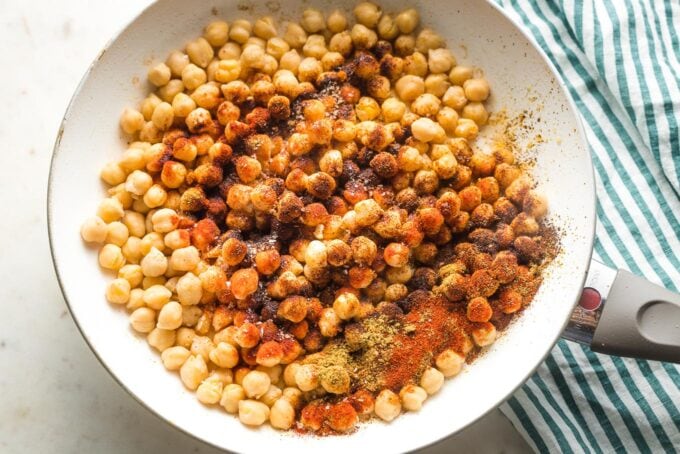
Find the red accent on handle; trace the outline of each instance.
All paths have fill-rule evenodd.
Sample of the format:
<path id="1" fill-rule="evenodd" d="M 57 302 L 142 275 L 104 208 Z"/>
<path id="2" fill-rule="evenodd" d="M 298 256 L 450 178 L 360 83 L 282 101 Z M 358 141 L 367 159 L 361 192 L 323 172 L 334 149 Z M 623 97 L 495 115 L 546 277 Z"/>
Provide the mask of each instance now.
<path id="1" fill-rule="evenodd" d="M 600 294 L 595 288 L 586 287 L 583 291 L 579 301 L 579 306 L 586 310 L 595 310 L 602 304 L 602 299 Z"/>

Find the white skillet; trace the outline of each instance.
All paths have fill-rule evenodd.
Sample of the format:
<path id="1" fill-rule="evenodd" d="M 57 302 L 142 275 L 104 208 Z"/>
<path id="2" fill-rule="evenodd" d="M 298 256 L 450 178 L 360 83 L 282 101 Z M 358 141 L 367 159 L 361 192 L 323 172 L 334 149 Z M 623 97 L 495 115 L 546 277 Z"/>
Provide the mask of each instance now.
<path id="1" fill-rule="evenodd" d="M 82 221 L 93 214 L 105 191 L 98 175 L 103 164 L 119 156 L 126 145 L 117 125 L 122 108 L 135 105 L 149 92 L 145 77 L 149 62 L 163 60 L 167 54 L 201 33 L 203 27 L 217 16 L 228 21 L 270 14 L 280 19 L 298 20 L 304 7 L 315 6 L 327 12 L 340 5 L 326 0 L 257 2 L 161 0 L 146 9 L 108 44 L 86 73 L 67 110 L 55 146 L 49 183 L 48 204 L 50 243 L 61 288 L 83 336 L 107 370 L 133 396 L 161 418 L 185 432 L 220 448 L 241 452 L 350 453 L 375 449 L 384 452 L 401 452 L 417 449 L 463 429 L 505 400 L 540 364 L 564 329 L 583 288 L 590 262 L 595 224 L 595 198 L 591 160 L 573 104 L 550 63 L 527 36 L 493 4 L 476 0 L 381 1 L 382 8 L 391 13 L 413 6 L 420 11 L 423 23 L 443 35 L 459 61 L 482 68 L 492 87 L 491 111 L 506 109 L 511 116 L 525 111 L 533 112 L 533 129 L 520 138 L 520 142 L 536 144 L 533 153 L 537 162 L 532 174 L 550 203 L 550 218 L 562 228 L 561 242 L 563 251 L 547 272 L 545 281 L 533 303 L 491 348 L 425 404 L 421 412 L 404 414 L 390 424 L 373 422 L 350 436 L 317 438 L 283 434 L 269 428 L 250 429 L 220 409 L 206 408 L 182 385 L 176 374 L 166 372 L 157 353 L 129 328 L 127 314 L 105 302 L 104 287 L 111 277 L 98 268 L 96 249 L 85 247 L 78 232 Z"/>

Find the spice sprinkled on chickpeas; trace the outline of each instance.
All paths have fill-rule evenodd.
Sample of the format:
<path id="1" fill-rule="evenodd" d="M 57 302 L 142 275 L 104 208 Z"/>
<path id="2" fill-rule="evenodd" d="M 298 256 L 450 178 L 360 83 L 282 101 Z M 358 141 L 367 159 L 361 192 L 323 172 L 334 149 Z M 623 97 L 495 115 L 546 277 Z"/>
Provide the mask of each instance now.
<path id="1" fill-rule="evenodd" d="M 103 164 L 99 177 L 110 188 L 92 216 L 83 222 L 79 233 L 86 244 L 99 247 L 99 266 L 116 274 L 102 293 L 109 303 L 129 312 L 130 326 L 159 352 L 164 369 L 176 373 L 201 404 L 218 406 L 247 425 L 325 434 L 351 432 L 359 422 L 374 417 L 389 423 L 404 411 L 416 412 L 455 375 L 496 340 L 508 324 L 531 301 L 540 284 L 542 270 L 558 252 L 555 231 L 548 225 L 548 200 L 536 190 L 513 141 L 494 142 L 490 151 L 479 138 L 497 121 L 491 109 L 491 78 L 480 69 L 457 60 L 457 47 L 449 48 L 444 36 L 422 23 L 418 10 L 384 11 L 379 4 L 367 1 L 355 4 L 349 12 L 305 8 L 298 22 L 266 16 L 250 20 L 215 17 L 194 40 L 146 69 L 151 94 L 122 112 L 118 125 L 130 142 L 119 158 Z"/>

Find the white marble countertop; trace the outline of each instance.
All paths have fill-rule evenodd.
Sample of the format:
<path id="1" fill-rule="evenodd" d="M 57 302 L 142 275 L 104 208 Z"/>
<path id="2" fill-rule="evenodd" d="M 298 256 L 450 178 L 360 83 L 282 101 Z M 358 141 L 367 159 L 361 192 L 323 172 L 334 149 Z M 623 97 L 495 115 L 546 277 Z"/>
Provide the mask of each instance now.
<path id="1" fill-rule="evenodd" d="M 115 2 L 30 0 L 0 2 L 0 50 L 4 58 L 0 87 L 0 144 L 0 202 L 4 215 L 0 238 L 2 257 L 0 263 L 2 314 L 0 339 L 0 453 L 73 453 L 77 452 L 118 453 L 216 453 L 221 452 L 175 430 L 143 408 L 115 383 L 88 348 L 75 327 L 59 290 L 51 262 L 47 237 L 45 195 L 52 147 L 61 117 L 72 93 L 85 69 L 110 37 L 147 4 L 150 0 L 120 0 Z M 526 452 L 530 449 L 501 413 L 497 409 L 462 433 L 423 452 L 505 453 Z"/>

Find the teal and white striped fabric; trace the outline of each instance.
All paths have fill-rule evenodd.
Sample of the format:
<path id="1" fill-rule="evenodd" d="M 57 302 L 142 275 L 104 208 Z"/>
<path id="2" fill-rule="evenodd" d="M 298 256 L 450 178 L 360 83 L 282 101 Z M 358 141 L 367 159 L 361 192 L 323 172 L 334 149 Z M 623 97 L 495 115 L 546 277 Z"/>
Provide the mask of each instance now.
<path id="1" fill-rule="evenodd" d="M 524 26 L 544 50 L 561 74 L 582 116 L 596 171 L 598 202 L 598 220 L 595 257 L 608 265 L 627 269 L 676 291 L 680 289 L 680 36 L 680 0 L 495 0 L 516 22 Z M 577 344 L 561 341 L 537 373 L 501 408 L 537 452 L 678 452 L 680 448 L 680 367 L 670 364 L 624 359 L 596 354 Z"/>

